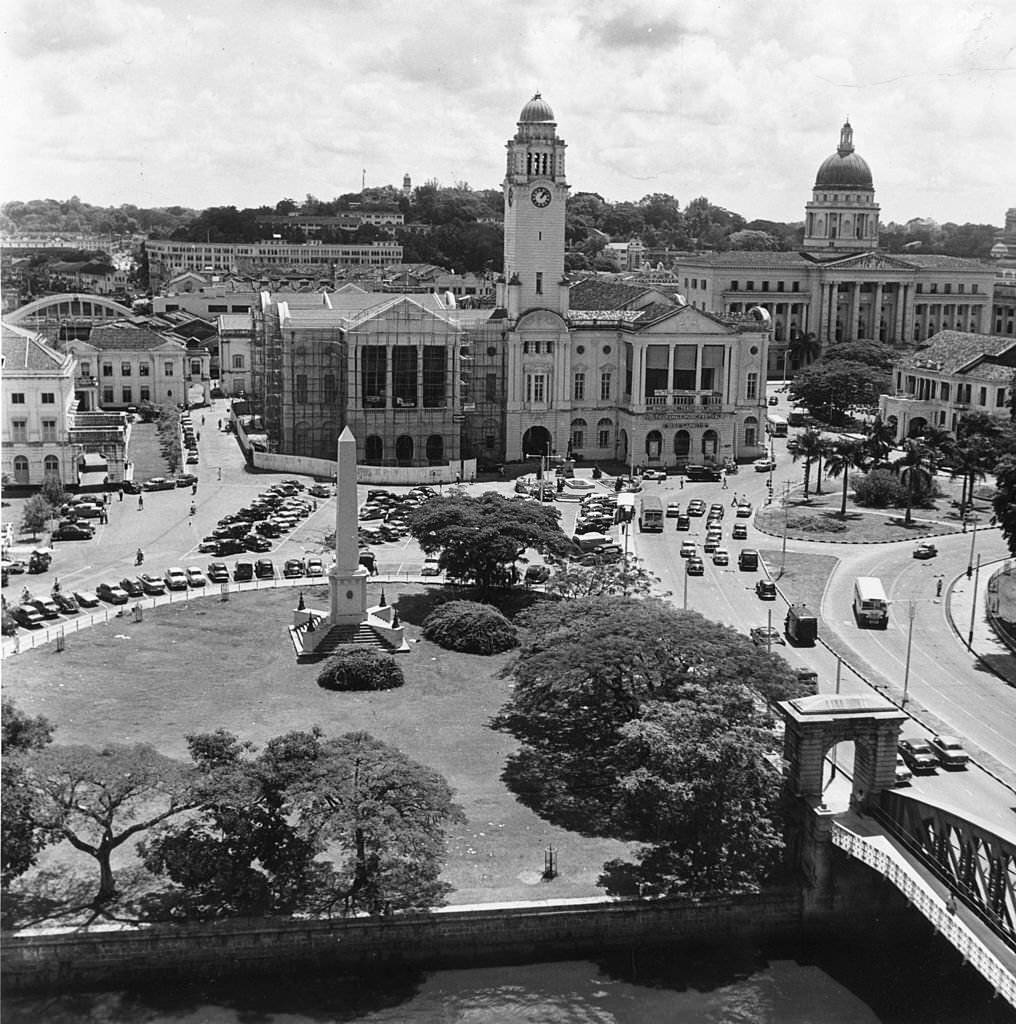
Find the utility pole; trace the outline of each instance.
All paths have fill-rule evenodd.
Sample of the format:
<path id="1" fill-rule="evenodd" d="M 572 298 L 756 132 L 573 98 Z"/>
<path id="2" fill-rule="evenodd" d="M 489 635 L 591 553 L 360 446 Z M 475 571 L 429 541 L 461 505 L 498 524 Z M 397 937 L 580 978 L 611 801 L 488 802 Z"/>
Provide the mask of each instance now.
<path id="1" fill-rule="evenodd" d="M 970 579 L 973 573 L 974 560 L 975 554 L 975 548 L 977 533 L 977 524 L 975 520 L 971 540 L 970 552 L 968 559 L 968 566 L 966 572 L 967 578 Z"/>
<path id="2" fill-rule="evenodd" d="M 976 618 L 977 602 L 977 589 L 979 578 L 981 556 L 978 552 L 976 563 L 976 568 L 974 572 L 972 599 L 971 617 L 968 638 L 968 649 L 972 649 L 972 643 L 974 627 Z"/>
<path id="3" fill-rule="evenodd" d="M 782 501 L 784 515 L 783 520 L 782 552 L 781 557 L 781 564 L 778 579 L 781 579 L 785 571 L 788 524 L 788 519 L 789 515 L 788 508 L 790 485 L 789 481 L 784 481 Z"/>
<path id="4" fill-rule="evenodd" d="M 908 631 L 902 701 L 901 705 L 905 710 L 908 700 L 909 678 L 911 661 L 912 639 L 915 617 L 916 619 L 916 601 L 912 599 L 908 601 Z"/>

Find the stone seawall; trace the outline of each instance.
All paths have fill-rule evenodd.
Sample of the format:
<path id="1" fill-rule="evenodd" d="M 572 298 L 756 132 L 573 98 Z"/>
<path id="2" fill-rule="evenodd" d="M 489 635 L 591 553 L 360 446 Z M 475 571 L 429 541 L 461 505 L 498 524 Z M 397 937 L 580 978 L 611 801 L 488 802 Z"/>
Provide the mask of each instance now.
<path id="1" fill-rule="evenodd" d="M 689 941 L 721 941 L 727 935 L 767 937 L 798 934 L 812 926 L 821 928 L 859 918 L 871 922 L 883 908 L 887 890 L 874 884 L 874 875 L 866 871 L 851 884 L 817 905 L 804 889 L 790 886 L 755 895 L 705 901 L 655 900 L 520 904 L 463 909 L 445 908 L 430 914 L 397 914 L 387 919 L 319 920 L 237 919 L 196 924 L 156 925 L 125 929 L 4 936 L 2 946 L 4 986 L 7 993 L 120 985 L 176 976 L 203 977 L 295 967 L 347 970 L 378 969 L 387 965 L 440 966 L 458 963 L 553 959 L 594 953 L 610 948 Z"/>

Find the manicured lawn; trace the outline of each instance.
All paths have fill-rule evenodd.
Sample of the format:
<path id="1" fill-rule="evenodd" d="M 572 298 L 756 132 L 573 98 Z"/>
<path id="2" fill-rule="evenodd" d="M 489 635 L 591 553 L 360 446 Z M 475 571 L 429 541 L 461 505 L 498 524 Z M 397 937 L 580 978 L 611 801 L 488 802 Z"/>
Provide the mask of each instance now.
<path id="1" fill-rule="evenodd" d="M 814 614 L 819 614 L 826 584 L 838 561 L 835 557 L 788 552 L 784 564 L 784 573 L 780 575 L 782 556 L 780 549 L 767 549 L 759 551 L 773 578 L 791 603 L 807 604 Z"/>
<path id="2" fill-rule="evenodd" d="M 515 747 L 514 741 L 486 725 L 508 694 L 509 681 L 499 675 L 510 654 L 488 658 L 447 652 L 421 639 L 399 660 L 407 681 L 402 689 L 381 693 L 343 694 L 321 690 L 316 684 L 317 665 L 297 665 L 287 631 L 296 594 L 282 590 L 204 599 L 147 612 L 141 624 L 126 618 L 70 636 L 62 654 L 50 646 L 5 661 L 4 693 L 28 713 L 45 713 L 57 726 L 56 741 L 64 743 L 149 742 L 166 754 L 184 758 L 186 734 L 223 728 L 258 744 L 287 731 L 320 726 L 328 736 L 362 729 L 400 748 L 409 756 L 442 772 L 456 790 L 469 822 L 454 835 L 444 878 L 455 887 L 451 902 L 462 903 L 586 896 L 600 893 L 595 883 L 604 861 L 626 854 L 624 844 L 586 838 L 551 827 L 518 804 L 499 780 L 506 756 Z M 387 601 L 397 600 L 409 638 L 419 640 L 419 627 L 436 594 L 422 587 L 385 585 Z M 548 844 L 558 850 L 560 875 L 552 883 L 539 881 Z M 307 588 L 304 598 L 310 607 L 327 607 L 327 589 Z M 73 863 L 89 874 L 94 868 L 89 859 L 73 853 Z M 45 855 L 48 863 L 67 854 L 60 848 Z"/>
<path id="3" fill-rule="evenodd" d="M 130 446 L 128 457 L 134 465 L 133 479 L 139 483 L 154 476 L 168 475 L 168 465 L 161 454 L 157 429 L 155 423 L 146 423 L 138 421 L 132 424 Z"/>

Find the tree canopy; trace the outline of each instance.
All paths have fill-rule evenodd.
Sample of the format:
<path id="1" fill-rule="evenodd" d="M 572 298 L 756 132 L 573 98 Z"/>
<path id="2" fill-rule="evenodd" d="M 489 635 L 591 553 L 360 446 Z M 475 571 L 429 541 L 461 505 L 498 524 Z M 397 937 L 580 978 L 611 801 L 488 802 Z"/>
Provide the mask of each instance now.
<path id="1" fill-rule="evenodd" d="M 571 551 L 572 545 L 559 526 L 558 509 L 521 497 L 506 498 L 495 492 L 487 492 L 475 498 L 459 491 L 445 496 L 433 497 L 413 511 L 408 520 L 408 530 L 427 554 L 438 553 L 439 566 L 450 579 L 472 582 L 484 590 L 511 581 L 511 571 L 526 548 L 533 548 L 541 552 L 562 553 Z"/>
<path id="2" fill-rule="evenodd" d="M 842 422 L 851 409 L 874 410 L 879 394 L 889 391 L 890 374 L 866 363 L 837 359 L 834 348 L 831 353 L 798 372 L 790 386 L 790 395 L 793 403 L 805 406 L 814 414 L 831 422 Z"/>
<path id="3" fill-rule="evenodd" d="M 625 600 L 598 597 L 538 604 L 524 614 L 525 637 L 522 650 L 508 670 L 515 688 L 494 723 L 520 740 L 521 749 L 509 758 L 503 778 L 522 802 L 553 823 L 581 832 L 648 844 L 639 854 L 641 880 L 664 891 L 752 887 L 763 879 L 780 847 L 776 817 L 779 778 L 766 756 L 772 749 L 767 703 L 808 692 L 780 657 L 759 651 L 744 637 L 693 612 L 680 612 L 655 599 Z M 700 827 L 704 814 L 712 815 L 710 828 Z"/>

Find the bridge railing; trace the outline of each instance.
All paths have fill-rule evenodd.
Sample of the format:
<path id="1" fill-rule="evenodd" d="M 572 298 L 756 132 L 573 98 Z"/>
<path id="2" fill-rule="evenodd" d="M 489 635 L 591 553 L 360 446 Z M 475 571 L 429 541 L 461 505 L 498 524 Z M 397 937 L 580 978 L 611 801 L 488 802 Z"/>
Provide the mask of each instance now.
<path id="1" fill-rule="evenodd" d="M 872 868 L 888 879 L 904 895 L 989 983 L 997 993 L 1011 1005 L 1016 1006 L 1016 975 L 994 955 L 955 913 L 942 898 L 929 888 L 922 878 L 878 846 L 853 832 L 839 822 L 833 822 L 832 842 L 851 856 Z"/>

